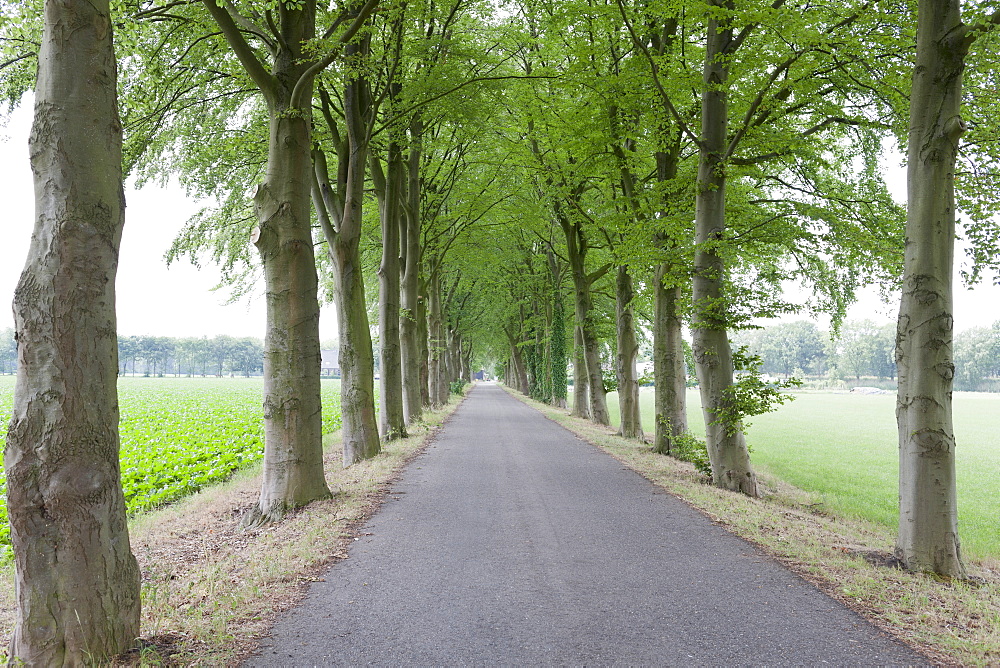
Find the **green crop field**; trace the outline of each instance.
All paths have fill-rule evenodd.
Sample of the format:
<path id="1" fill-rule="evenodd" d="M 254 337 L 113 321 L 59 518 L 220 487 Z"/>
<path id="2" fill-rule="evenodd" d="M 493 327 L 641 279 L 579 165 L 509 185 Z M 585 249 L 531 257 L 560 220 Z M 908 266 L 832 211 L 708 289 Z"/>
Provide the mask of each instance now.
<path id="1" fill-rule="evenodd" d="M 748 436 L 754 465 L 798 487 L 817 494 L 824 505 L 838 514 L 865 518 L 895 528 L 898 521 L 898 458 L 894 394 L 872 395 L 826 392 L 799 392 L 795 400 L 769 414 L 752 418 Z M 1000 558 L 1000 520 L 994 504 L 1000 482 L 1000 394 L 954 393 L 953 417 L 957 443 L 957 467 L 960 534 L 964 554 L 975 557 Z M 689 391 L 689 424 L 693 433 L 705 436 L 698 391 Z M 643 429 L 653 434 L 653 388 L 642 388 Z M 616 394 L 609 394 L 608 401 L 614 424 L 619 418 Z"/>
<path id="2" fill-rule="evenodd" d="M 119 378 L 121 457 L 122 481 L 128 508 L 132 512 L 158 506 L 192 493 L 211 483 L 226 479 L 235 471 L 261 459 L 263 452 L 262 396 L 263 381 L 259 378 L 127 378 Z M 339 380 L 322 380 L 324 434 L 334 432 L 341 427 Z M 4 445 L 12 408 L 14 376 L 0 376 L 0 446 Z M 0 483 L 0 545 L 9 542 L 4 485 Z"/>

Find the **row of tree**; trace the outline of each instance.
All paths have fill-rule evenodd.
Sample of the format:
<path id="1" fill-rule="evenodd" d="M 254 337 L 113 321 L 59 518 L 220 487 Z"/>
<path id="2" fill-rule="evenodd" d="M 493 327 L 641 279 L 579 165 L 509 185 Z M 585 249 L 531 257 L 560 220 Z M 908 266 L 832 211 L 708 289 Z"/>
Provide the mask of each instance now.
<path id="1" fill-rule="evenodd" d="M 217 260 L 237 291 L 262 279 L 266 296 L 263 485 L 247 524 L 279 519 L 286 510 L 326 496 L 320 433 L 318 305 L 321 287 L 338 305 L 345 466 L 379 452 L 381 440 L 400 437 L 478 361 L 500 368 L 510 384 L 560 406 L 566 402 L 567 360 L 573 359 L 573 413 L 608 424 L 603 350 L 612 350 L 624 437 L 643 438 L 638 406 L 637 321 L 653 332 L 657 451 L 667 454 L 686 429 L 684 326 L 690 327 L 714 483 L 742 494 L 759 495 L 741 420 L 778 400 L 764 385 L 738 380 L 734 372 L 758 366 L 730 346 L 730 336 L 758 318 L 799 309 L 828 312 L 839 321 L 859 284 L 903 282 L 904 294 L 895 347 L 901 463 L 899 556 L 909 568 L 962 576 L 954 502 L 954 441 L 950 426 L 952 249 L 955 192 L 973 222 L 967 227 L 976 273 L 994 267 L 993 69 L 996 18 L 972 4 L 973 25 L 961 23 L 958 0 L 920 0 L 917 15 L 905 0 L 817 5 L 739 4 L 731 0 L 615 0 L 394 2 L 390 0 L 159 1 L 122 4 L 113 18 L 107 0 L 44 0 L 44 17 L 34 3 L 5 6 L 3 90 L 12 101 L 34 85 L 36 112 L 30 150 L 39 196 L 35 238 L 15 299 L 20 382 L 7 450 L 9 503 L 18 580 L 19 613 L 11 655 L 32 663 L 83 662 L 119 650 L 137 635 L 138 581 L 124 528 L 116 467 L 113 279 L 122 225 L 121 174 L 178 178 L 189 190 L 219 202 L 188 222 L 169 256 Z M 883 143 L 907 145 L 911 199 L 907 215 L 888 195 L 879 164 Z M 780 289 L 787 280 L 805 283 L 814 295 L 804 304 L 785 304 Z M 380 343 L 380 407 L 374 403 L 373 319 Z M 79 476 L 102 481 L 106 492 L 79 499 Z M 36 401 L 61 402 L 60 423 L 48 424 Z M 965 59 L 971 61 L 965 108 L 973 123 L 960 116 Z M 970 170 L 955 171 L 962 134 Z M 34 440 L 52 433 L 42 460 Z M 76 563 L 84 571 L 53 576 Z M 113 25 L 121 58 L 111 51 Z"/>
<path id="2" fill-rule="evenodd" d="M 13 329 L 9 328 L 0 331 L 0 374 L 9 374 L 16 372 L 17 362 L 17 346 Z"/>
<path id="3" fill-rule="evenodd" d="M 744 345 L 761 359 L 761 371 L 777 376 L 823 376 L 834 380 L 859 381 L 863 378 L 896 379 L 896 325 L 880 325 L 869 320 L 849 321 L 842 324 L 836 336 L 820 330 L 813 322 L 804 320 L 737 332 L 734 338 L 735 345 Z M 995 381 L 1000 377 L 1000 321 L 991 326 L 967 329 L 954 336 L 954 389 L 968 391 L 996 391 Z"/>
<path id="4" fill-rule="evenodd" d="M 183 338 L 144 336 L 118 336 L 118 357 L 121 375 L 140 373 L 153 376 L 169 374 L 182 375 L 213 375 L 218 376 L 239 374 L 247 377 L 262 373 L 264 348 L 261 340 L 250 337 L 236 338 L 224 334 L 210 338 L 187 337 Z"/>

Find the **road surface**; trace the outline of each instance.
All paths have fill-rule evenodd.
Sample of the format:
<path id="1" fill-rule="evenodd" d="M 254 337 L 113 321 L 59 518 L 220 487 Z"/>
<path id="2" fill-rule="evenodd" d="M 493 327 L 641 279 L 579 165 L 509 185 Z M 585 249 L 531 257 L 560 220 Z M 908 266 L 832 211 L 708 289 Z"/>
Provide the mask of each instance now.
<path id="1" fill-rule="evenodd" d="M 930 661 L 888 637 L 748 543 L 727 533 L 702 515 L 495 386 L 481 383 L 473 390 L 425 453 L 415 459 L 350 551 L 350 558 L 334 565 L 321 582 L 314 583 L 302 605 L 284 616 L 248 666 L 397 665 L 446 666 L 491 665 L 921 665 Z"/>

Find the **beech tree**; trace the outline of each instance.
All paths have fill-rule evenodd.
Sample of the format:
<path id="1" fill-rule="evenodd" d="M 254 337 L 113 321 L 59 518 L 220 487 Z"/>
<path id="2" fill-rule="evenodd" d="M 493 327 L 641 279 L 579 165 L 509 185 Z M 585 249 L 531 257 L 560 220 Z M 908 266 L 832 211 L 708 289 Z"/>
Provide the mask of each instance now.
<path id="1" fill-rule="evenodd" d="M 36 216 L 29 254 L 14 296 L 19 368 L 4 460 L 7 482 L 7 502 L 15 560 L 16 620 L 10 647 L 10 660 L 28 665 L 80 665 L 103 662 L 127 649 L 139 633 L 140 592 L 139 569 L 130 547 L 119 467 L 115 278 L 124 217 L 122 178 L 122 131 L 117 108 L 117 71 L 112 41 L 113 27 L 108 0 L 47 0 L 35 91 L 35 114 L 29 146 L 35 182 Z"/>
<path id="2" fill-rule="evenodd" d="M 692 328 L 694 353 L 716 485 L 756 496 L 758 490 L 742 432 L 741 384 L 735 382 L 733 356 L 727 333 L 752 317 L 792 308 L 774 297 L 783 278 L 807 278 L 820 292 L 834 295 L 825 302 L 836 310 L 848 299 L 858 278 L 838 268 L 862 265 L 858 238 L 874 227 L 891 227 L 893 207 L 874 167 L 876 125 L 870 118 L 877 106 L 870 98 L 871 73 L 863 67 L 865 49 L 847 36 L 858 21 L 878 22 L 866 5 L 808 12 L 795 22 L 789 22 L 781 0 L 749 12 L 726 0 L 709 0 L 686 13 L 688 23 L 704 26 L 697 123 L 689 115 L 691 74 L 679 75 L 666 68 L 673 64 L 654 48 L 654 41 L 636 31 L 637 19 L 627 19 L 634 41 L 649 64 L 650 77 L 670 120 L 664 129 L 681 132 L 699 150 L 695 200 L 695 237 Z M 652 4 L 648 9 L 667 29 L 677 17 L 675 6 Z M 865 165 L 855 176 L 837 166 L 838 153 Z M 762 61 L 754 54 L 765 49 L 772 56 Z M 840 55 L 833 62 L 826 58 L 832 49 Z M 849 192 L 860 185 L 864 197 Z"/>
<path id="3" fill-rule="evenodd" d="M 268 11 L 267 21 L 253 8 L 243 15 L 234 4 L 204 0 L 204 5 L 265 102 L 268 115 L 269 140 L 266 176 L 253 198 L 259 223 L 251 238 L 258 250 L 264 267 L 267 310 L 264 405 L 265 449 L 261 494 L 257 505 L 243 520 L 249 525 L 281 518 L 287 509 L 330 495 L 323 472 L 322 459 L 317 273 L 311 234 L 311 103 L 315 75 L 332 60 L 325 52 L 320 60 L 304 49 L 316 35 L 316 2 L 278 3 L 276 17 Z M 352 38 L 364 19 L 358 16 L 334 49 Z M 248 35 L 261 46 L 258 50 L 247 41 Z"/>
<path id="4" fill-rule="evenodd" d="M 955 368 L 952 356 L 953 324 L 952 278 L 955 229 L 955 170 L 959 141 L 967 126 L 961 115 L 963 73 L 970 46 L 985 27 L 963 24 L 959 0 L 922 0 L 918 3 L 916 57 L 911 91 L 907 152 L 907 192 L 908 204 L 903 289 L 897 329 L 896 361 L 898 372 L 897 414 L 900 470 L 899 481 L 900 513 L 896 553 L 907 568 L 961 578 L 966 577 L 958 536 L 955 470 L 955 441 L 952 423 L 952 386 Z M 989 22 L 1000 22 L 1000 14 L 995 14 Z"/>

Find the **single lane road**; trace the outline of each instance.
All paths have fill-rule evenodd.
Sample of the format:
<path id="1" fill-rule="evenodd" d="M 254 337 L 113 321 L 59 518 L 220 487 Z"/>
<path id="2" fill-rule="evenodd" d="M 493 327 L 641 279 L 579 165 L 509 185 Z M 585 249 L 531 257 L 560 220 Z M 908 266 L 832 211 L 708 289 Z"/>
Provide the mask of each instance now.
<path id="1" fill-rule="evenodd" d="M 495 386 L 481 383 L 457 410 L 425 453 L 414 460 L 350 551 L 350 558 L 333 566 L 322 581 L 313 584 L 303 604 L 283 617 L 249 666 L 380 665 L 921 665 L 930 661 L 892 639 L 743 540 L 733 536 L 696 511 Z"/>

